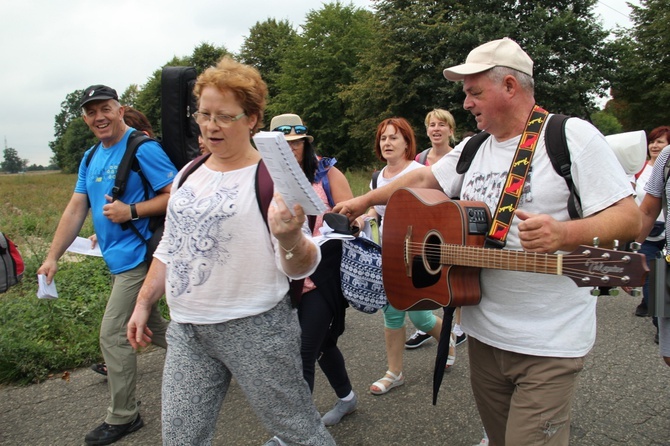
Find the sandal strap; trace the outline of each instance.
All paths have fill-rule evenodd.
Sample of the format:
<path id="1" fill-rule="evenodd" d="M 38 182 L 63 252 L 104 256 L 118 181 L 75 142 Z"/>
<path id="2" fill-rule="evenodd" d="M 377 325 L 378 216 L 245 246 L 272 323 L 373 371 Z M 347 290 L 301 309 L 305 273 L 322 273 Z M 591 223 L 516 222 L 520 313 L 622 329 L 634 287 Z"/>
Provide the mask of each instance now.
<path id="1" fill-rule="evenodd" d="M 388 371 L 387 369 L 386 374 L 391 376 L 393 378 L 392 381 L 396 381 L 402 376 L 402 372 L 400 372 L 400 375 L 397 375 L 392 372 L 389 369 Z M 385 377 L 381 379 L 388 379 L 385 375 Z"/>

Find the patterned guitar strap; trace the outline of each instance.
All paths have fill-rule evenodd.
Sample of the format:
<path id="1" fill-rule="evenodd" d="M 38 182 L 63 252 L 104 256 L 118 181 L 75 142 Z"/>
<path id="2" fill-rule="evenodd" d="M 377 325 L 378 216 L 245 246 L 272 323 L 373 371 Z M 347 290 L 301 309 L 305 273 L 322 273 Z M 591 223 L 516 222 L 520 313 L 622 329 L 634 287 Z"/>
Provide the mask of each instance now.
<path id="1" fill-rule="evenodd" d="M 500 197 L 492 223 L 485 242 L 484 247 L 502 249 L 506 244 L 506 240 L 510 227 L 514 212 L 517 208 L 531 164 L 533 155 L 540 135 L 549 113 L 545 110 L 535 105 L 529 117 L 524 131 L 521 137 L 507 177 L 503 191 Z"/>

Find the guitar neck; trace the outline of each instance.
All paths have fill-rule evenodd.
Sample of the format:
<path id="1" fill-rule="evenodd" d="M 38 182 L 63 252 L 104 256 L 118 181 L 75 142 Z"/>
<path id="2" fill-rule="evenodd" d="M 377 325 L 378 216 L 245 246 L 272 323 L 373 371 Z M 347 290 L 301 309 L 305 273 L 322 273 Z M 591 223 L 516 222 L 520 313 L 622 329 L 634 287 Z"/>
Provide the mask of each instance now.
<path id="1" fill-rule="evenodd" d="M 442 244 L 440 250 L 440 263 L 444 265 L 455 265 L 493 269 L 558 275 L 562 275 L 563 255 L 558 255 L 526 252 L 447 244 Z"/>

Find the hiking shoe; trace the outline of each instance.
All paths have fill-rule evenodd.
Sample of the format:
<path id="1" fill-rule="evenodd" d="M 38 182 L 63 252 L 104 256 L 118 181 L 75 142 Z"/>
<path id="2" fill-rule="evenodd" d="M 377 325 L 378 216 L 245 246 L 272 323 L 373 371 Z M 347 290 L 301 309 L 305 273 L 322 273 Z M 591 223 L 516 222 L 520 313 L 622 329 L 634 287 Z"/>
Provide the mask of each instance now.
<path id="1" fill-rule="evenodd" d="M 417 348 L 421 346 L 432 338 L 432 336 L 426 333 L 417 330 L 410 338 L 406 341 L 405 346 L 406 349 L 412 349 Z"/>
<path id="2" fill-rule="evenodd" d="M 648 315 L 648 307 L 643 302 L 636 307 L 635 314 L 635 316 L 642 317 L 647 317 Z"/>
<path id="3" fill-rule="evenodd" d="M 456 343 L 455 345 L 458 346 L 464 343 L 467 339 L 467 335 L 465 333 L 461 334 L 463 335 L 457 336 Z"/>
<path id="4" fill-rule="evenodd" d="M 354 394 L 353 398 L 348 401 L 344 401 L 339 398 L 335 406 L 330 411 L 323 415 L 322 420 L 325 426 L 332 426 L 338 424 L 344 416 L 352 413 L 356 410 L 358 402 L 356 394 Z"/>
<path id="5" fill-rule="evenodd" d="M 88 445 L 108 445 L 117 441 L 126 435 L 136 431 L 143 427 L 144 424 L 139 414 L 133 422 L 119 425 L 111 425 L 105 422 L 90 432 L 85 437 L 85 443 Z"/>

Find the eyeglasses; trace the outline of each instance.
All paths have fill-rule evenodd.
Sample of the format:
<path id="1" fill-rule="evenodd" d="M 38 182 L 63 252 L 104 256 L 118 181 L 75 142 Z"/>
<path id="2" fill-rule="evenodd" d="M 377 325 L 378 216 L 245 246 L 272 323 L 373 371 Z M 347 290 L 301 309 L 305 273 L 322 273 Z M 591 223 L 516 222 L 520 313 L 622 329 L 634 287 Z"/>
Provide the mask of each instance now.
<path id="1" fill-rule="evenodd" d="M 207 125 L 211 121 L 213 121 L 215 125 L 219 124 L 218 125 L 226 127 L 245 116 L 246 116 L 245 111 L 236 116 L 232 116 L 223 114 L 217 114 L 213 115 L 208 113 L 194 112 L 192 115 L 198 125 Z"/>
<path id="2" fill-rule="evenodd" d="M 291 134 L 291 130 L 293 129 L 295 130 L 295 134 L 300 135 L 307 134 L 308 130 L 306 126 L 302 125 L 281 125 L 272 130 L 281 132 L 285 135 L 287 135 Z"/>

